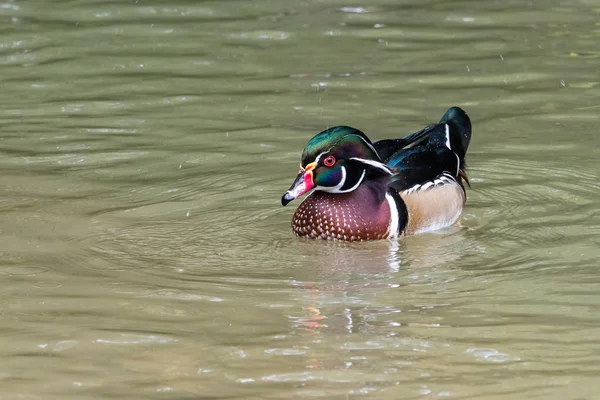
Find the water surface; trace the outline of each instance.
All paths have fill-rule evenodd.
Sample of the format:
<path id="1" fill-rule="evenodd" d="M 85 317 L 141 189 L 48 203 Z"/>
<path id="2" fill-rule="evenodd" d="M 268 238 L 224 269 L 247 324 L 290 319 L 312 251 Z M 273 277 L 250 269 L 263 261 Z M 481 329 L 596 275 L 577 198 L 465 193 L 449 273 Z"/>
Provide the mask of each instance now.
<path id="1" fill-rule="evenodd" d="M 588 399 L 597 398 L 600 357 L 600 278 L 598 273 L 600 218 L 598 206 L 600 10 L 599 1 L 521 2 L 372 1 L 364 5 L 333 0 L 296 2 L 268 1 L 5 1 L 0 4 L 0 62 L 2 66 L 0 105 L 0 359 L 0 399 L 366 398 L 371 399 Z M 468 158 L 472 187 L 460 224 L 440 232 L 375 243 L 352 244 L 313 242 L 293 238 L 289 226 L 295 203 L 283 209 L 278 200 L 294 178 L 303 146 L 312 135 L 327 127 L 346 123 L 362 130 L 374 139 L 402 136 L 436 120 L 452 105 L 462 106 L 473 119 L 474 131 Z"/>

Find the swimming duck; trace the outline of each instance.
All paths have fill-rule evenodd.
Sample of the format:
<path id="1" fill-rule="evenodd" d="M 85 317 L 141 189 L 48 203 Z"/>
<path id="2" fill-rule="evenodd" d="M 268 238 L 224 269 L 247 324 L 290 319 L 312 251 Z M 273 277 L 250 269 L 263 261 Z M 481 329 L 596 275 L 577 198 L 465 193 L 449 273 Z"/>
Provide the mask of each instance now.
<path id="1" fill-rule="evenodd" d="M 465 170 L 465 156 L 471 137 L 471 121 L 461 108 L 451 107 L 438 122 L 401 139 L 389 139 L 372 142 L 363 132 L 348 126 L 339 126 L 327 129 L 319 133 L 308 142 L 302 154 L 299 174 L 281 200 L 283 206 L 306 193 L 310 192 L 294 213 L 292 220 L 292 230 L 296 236 L 319 239 L 354 241 L 377 240 L 432 231 L 455 224 L 461 213 L 466 199 L 464 181 L 470 187 Z"/>

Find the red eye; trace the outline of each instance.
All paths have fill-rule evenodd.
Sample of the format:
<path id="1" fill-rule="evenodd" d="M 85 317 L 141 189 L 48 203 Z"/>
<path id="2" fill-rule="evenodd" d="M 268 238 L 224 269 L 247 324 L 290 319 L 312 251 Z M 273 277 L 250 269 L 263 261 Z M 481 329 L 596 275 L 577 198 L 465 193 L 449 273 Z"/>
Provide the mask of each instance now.
<path id="1" fill-rule="evenodd" d="M 327 156 L 323 162 L 323 163 L 325 166 L 330 167 L 334 165 L 336 161 L 335 157 L 333 156 Z"/>

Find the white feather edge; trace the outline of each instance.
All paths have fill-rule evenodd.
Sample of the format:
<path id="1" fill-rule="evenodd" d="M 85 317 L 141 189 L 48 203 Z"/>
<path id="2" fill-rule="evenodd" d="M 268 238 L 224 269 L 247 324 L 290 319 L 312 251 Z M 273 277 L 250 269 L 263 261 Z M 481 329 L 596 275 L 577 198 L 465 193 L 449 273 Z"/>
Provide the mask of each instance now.
<path id="1" fill-rule="evenodd" d="M 460 167 L 460 159 L 459 157 L 454 151 L 451 147 L 450 138 L 450 128 L 448 124 L 445 124 L 445 129 L 446 143 L 445 143 L 448 148 L 449 149 L 454 153 L 457 159 L 457 163 L 456 174 L 454 175 L 458 176 L 459 171 Z"/>
<path id="2" fill-rule="evenodd" d="M 446 143 L 445 143 L 448 148 L 448 149 L 452 150 L 450 142 L 450 128 L 448 124 L 444 124 L 445 126 L 445 131 Z"/>
<path id="3" fill-rule="evenodd" d="M 443 172 L 443 173 L 437 176 L 434 180 L 421 183 L 415 185 L 401 192 L 404 196 L 415 192 L 435 188 L 436 186 L 451 183 L 456 183 L 456 179 L 451 175 L 447 172 Z"/>

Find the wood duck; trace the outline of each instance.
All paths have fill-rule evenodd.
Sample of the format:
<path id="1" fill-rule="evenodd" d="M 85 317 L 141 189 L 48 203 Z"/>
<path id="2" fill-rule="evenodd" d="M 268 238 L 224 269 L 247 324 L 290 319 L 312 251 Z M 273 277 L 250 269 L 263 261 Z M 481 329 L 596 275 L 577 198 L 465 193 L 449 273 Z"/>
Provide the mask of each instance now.
<path id="1" fill-rule="evenodd" d="M 349 126 L 337 126 L 319 133 L 310 140 L 303 151 L 299 172 L 293 184 L 280 200 L 284 206 L 307 192 L 311 192 L 299 206 L 292 217 L 292 230 L 297 236 L 318 239 L 358 241 L 396 238 L 401 235 L 421 233 L 452 225 L 460 216 L 466 197 L 463 181 L 470 185 L 465 172 L 465 156 L 471 137 L 471 122 L 466 113 L 458 107 L 451 107 L 438 123 L 400 139 L 390 139 L 373 142 L 362 132 Z"/>

